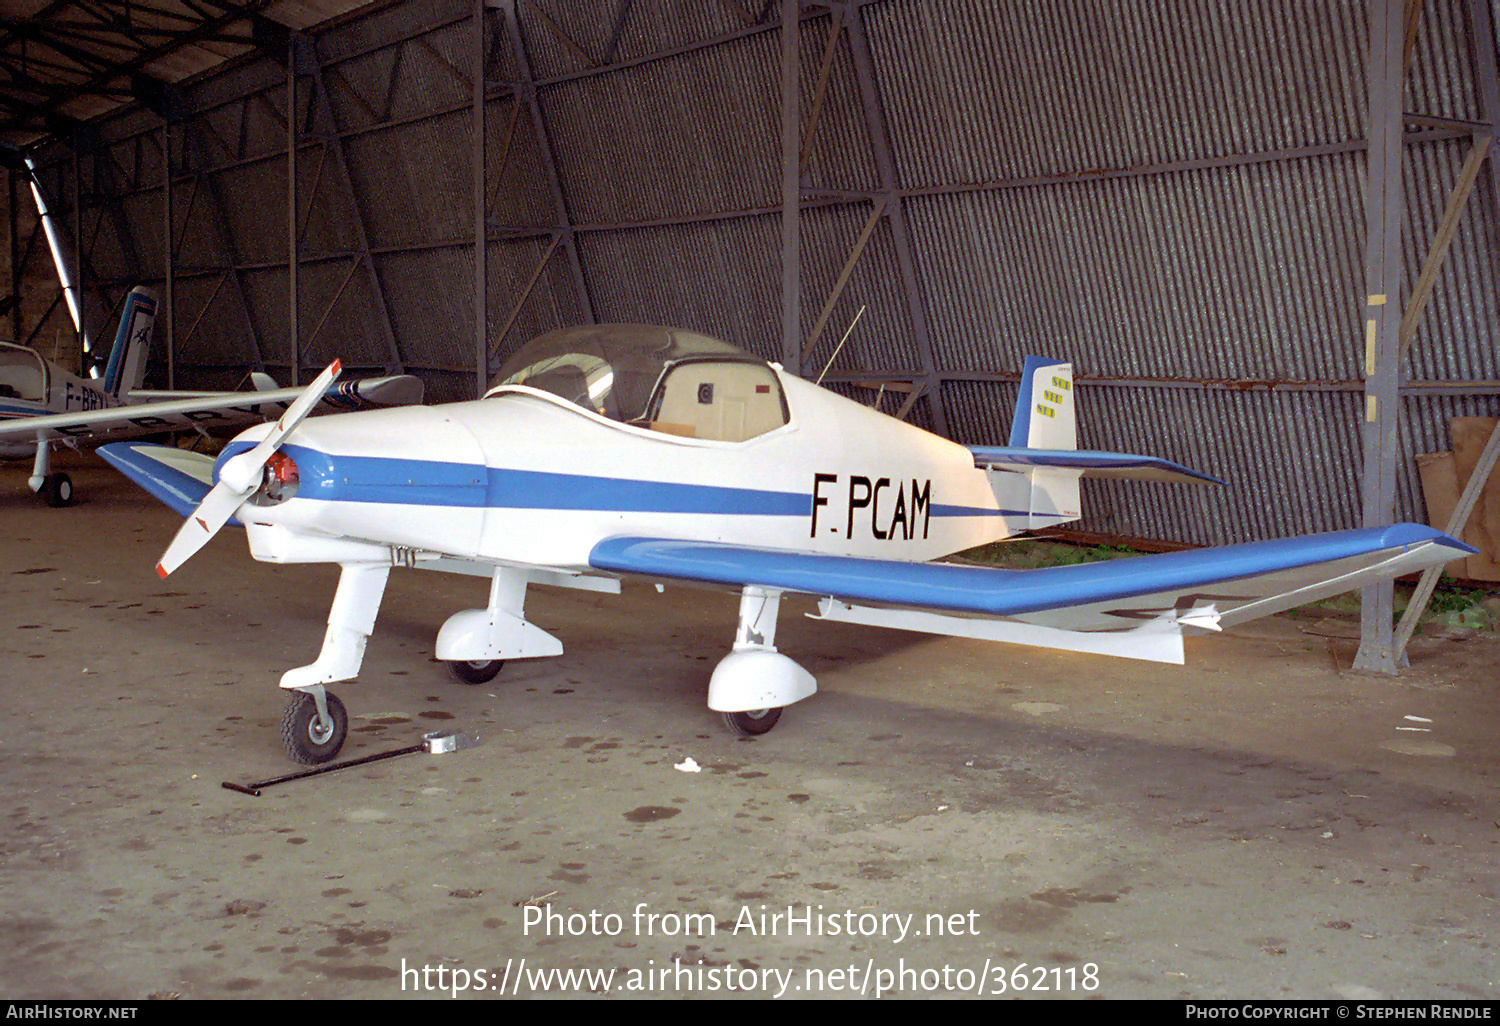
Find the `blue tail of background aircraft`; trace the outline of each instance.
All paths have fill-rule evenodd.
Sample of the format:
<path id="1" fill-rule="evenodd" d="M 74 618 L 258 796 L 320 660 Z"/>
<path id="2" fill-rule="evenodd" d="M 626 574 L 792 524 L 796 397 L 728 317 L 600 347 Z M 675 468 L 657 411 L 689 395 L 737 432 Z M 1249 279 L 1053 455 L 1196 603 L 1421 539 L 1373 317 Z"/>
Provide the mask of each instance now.
<path id="1" fill-rule="evenodd" d="M 117 332 L 101 384 L 104 391 L 121 398 L 142 386 L 157 307 L 157 297 L 149 289 L 137 286 L 126 296 Z"/>

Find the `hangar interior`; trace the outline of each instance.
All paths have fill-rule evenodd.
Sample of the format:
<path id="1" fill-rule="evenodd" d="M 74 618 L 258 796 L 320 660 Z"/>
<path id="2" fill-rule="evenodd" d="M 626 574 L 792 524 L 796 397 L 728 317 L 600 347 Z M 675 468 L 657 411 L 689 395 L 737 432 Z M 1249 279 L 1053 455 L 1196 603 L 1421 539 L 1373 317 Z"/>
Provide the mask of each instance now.
<path id="1" fill-rule="evenodd" d="M 1173 549 L 1431 518 L 1417 457 L 1452 450 L 1451 420 L 1500 414 L 1496 347 L 1499 172 L 1489 153 L 1500 102 L 1492 0 L 1338 0 L 1116 4 L 1078 0 L 451 0 L 371 3 L 37 0 L 4 4 L 0 130 L 9 182 L 9 335 L 59 364 L 88 371 L 135 285 L 162 297 L 149 378 L 157 388 L 239 389 L 251 370 L 303 385 L 335 356 L 354 374 L 416 374 L 433 402 L 472 398 L 521 343 L 564 324 L 677 324 L 731 342 L 853 399 L 967 445 L 1004 441 L 1027 353 L 1073 361 L 1082 449 L 1150 453 L 1223 477 L 1223 489 L 1090 481 L 1077 537 Z M 494 970 L 515 953 L 554 966 L 684 965 L 757 979 L 909 954 L 920 971 L 1028 964 L 1068 997 L 1495 997 L 1494 666 L 1493 638 L 1418 635 L 1403 654 L 1390 585 L 1367 588 L 1359 624 L 1287 619 L 1193 647 L 1181 673 L 895 636 L 789 625 L 829 692 L 792 738 L 733 740 L 709 733 L 688 693 L 732 631 L 732 605 L 627 591 L 624 616 L 591 599 L 547 599 L 570 654 L 485 688 L 439 691 L 423 610 L 456 603 L 443 581 L 402 584 L 353 754 L 369 754 L 412 723 L 477 722 L 488 745 L 426 764 L 398 762 L 240 802 L 219 777 L 274 774 L 272 675 L 315 647 L 332 582 L 305 567 L 267 569 L 219 538 L 209 568 L 141 584 L 177 520 L 82 455 L 90 501 L 57 513 L 8 497 L 11 715 L 5 738 L 16 828 L 0 863 L 21 897 L 0 927 L 16 941 L 0 972 L 15 993 L 54 997 L 434 996 L 407 985 L 407 965 Z M 744 908 L 976 913 L 975 928 L 903 948 L 888 936 L 731 931 Z M 708 934 L 642 929 L 631 909 L 709 914 Z M 624 914 L 619 934 L 588 921 L 532 931 L 530 909 Z M 917 975 L 904 994 L 950 991 Z M 99 936 L 119 954 L 83 957 Z M 696 750 L 701 776 L 674 769 Z"/>

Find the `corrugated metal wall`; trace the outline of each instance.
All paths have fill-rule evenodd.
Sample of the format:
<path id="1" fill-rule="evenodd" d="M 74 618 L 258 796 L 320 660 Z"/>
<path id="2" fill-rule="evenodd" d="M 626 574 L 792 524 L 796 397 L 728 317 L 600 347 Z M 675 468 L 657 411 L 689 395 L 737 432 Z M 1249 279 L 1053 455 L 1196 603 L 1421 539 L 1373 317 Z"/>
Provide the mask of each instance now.
<path id="1" fill-rule="evenodd" d="M 866 310 L 828 374 L 836 390 L 872 403 L 881 382 L 937 382 L 908 415 L 970 444 L 1003 441 L 1025 353 L 1070 357 L 1080 380 L 1081 446 L 1158 454 L 1226 478 L 1228 489 L 1162 490 L 1121 484 L 1089 487 L 1085 529 L 1175 542 L 1218 543 L 1356 525 L 1361 421 L 1366 5 L 1350 0 L 1206 0 L 1120 4 L 1102 0 L 865 0 L 846 7 L 821 92 L 819 71 L 838 12 L 810 13 L 801 26 L 803 117 L 818 109 L 803 168 L 803 330 L 810 330 L 877 202 L 898 204 L 915 280 L 903 280 L 897 224 L 881 220 L 805 367 L 815 377 L 860 309 Z M 500 35 L 492 53 L 488 110 L 489 332 L 496 332 L 545 255 L 552 254 L 499 349 L 583 317 L 693 326 L 775 359 L 780 351 L 779 29 L 757 17 L 763 4 L 635 1 L 616 34 L 619 0 L 540 0 L 519 6 L 524 52 Z M 413 369 L 437 399 L 465 397 L 474 388 L 468 2 L 398 4 L 316 35 L 315 73 L 298 78 L 301 372 L 337 353 L 352 367 Z M 284 69 L 265 59 L 224 71 L 186 89 L 190 118 L 174 132 L 179 384 L 232 384 L 250 363 L 289 373 Z M 1406 400 L 1398 516 L 1425 518 L 1411 453 L 1446 448 L 1449 415 L 1499 413 L 1495 200 L 1484 187 L 1468 206 L 1407 364 L 1411 381 L 1475 383 L 1437 396 L 1416 387 Z M 163 279 L 161 120 L 140 110 L 99 125 L 107 147 L 80 160 L 94 324 L 132 283 Z M 1460 0 L 1426 2 L 1408 81 L 1408 110 L 1467 121 L 1480 117 Z M 1455 131 L 1427 130 L 1407 147 L 1408 263 L 1413 281 L 1471 142 Z M 69 198 L 71 158 L 56 153 L 42 180 Z M 896 192 L 883 192 L 877 163 L 888 142 Z M 536 112 L 526 98 L 498 84 L 534 81 Z M 859 88 L 863 46 L 876 92 Z M 887 390 L 881 408 L 894 413 L 907 393 Z M 931 337 L 924 347 L 913 298 Z"/>

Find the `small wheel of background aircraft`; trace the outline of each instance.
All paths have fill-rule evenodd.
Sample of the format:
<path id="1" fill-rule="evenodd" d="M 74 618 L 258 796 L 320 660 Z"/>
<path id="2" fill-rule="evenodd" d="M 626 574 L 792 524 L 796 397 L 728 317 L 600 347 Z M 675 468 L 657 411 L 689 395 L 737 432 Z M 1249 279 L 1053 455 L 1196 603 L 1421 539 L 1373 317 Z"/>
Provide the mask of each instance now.
<path id="1" fill-rule="evenodd" d="M 41 494 L 50 507 L 59 508 L 71 505 L 73 500 L 73 485 L 70 477 L 67 473 L 55 472 L 45 476 L 41 490 Z"/>
<path id="2" fill-rule="evenodd" d="M 1450 560 L 1474 550 L 1428 527 L 1404 524 L 1024 572 L 929 561 L 951 553 L 1079 518 L 1082 475 L 1221 484 L 1206 474 L 1154 457 L 1078 450 L 1070 364 L 1036 357 L 1026 359 L 1008 446 L 968 448 L 862 406 L 724 343 L 685 330 L 637 325 L 598 325 L 554 331 L 520 348 L 481 400 L 303 419 L 340 370 L 336 360 L 275 423 L 247 429 L 214 459 L 134 442 L 103 446 L 104 458 L 187 517 L 157 568 L 168 575 L 231 518 L 244 526 L 253 557 L 270 562 L 332 562 L 342 567 L 318 660 L 284 673 L 280 686 L 317 698 L 325 685 L 356 677 L 393 566 L 474 574 L 491 580 L 487 606 L 453 613 L 438 631 L 435 655 L 459 667 L 561 654 L 561 642 L 524 618 L 525 591 L 535 584 L 618 594 L 623 577 L 726 590 L 741 596 L 733 647 L 711 673 L 707 703 L 735 731 L 760 734 L 774 726 L 783 708 L 815 693 L 815 678 L 774 646 L 780 599 L 787 592 L 819 599 L 816 618 L 1182 664 L 1184 634 L 1209 632 Z M 325 751 L 294 730 L 294 758 Z"/>

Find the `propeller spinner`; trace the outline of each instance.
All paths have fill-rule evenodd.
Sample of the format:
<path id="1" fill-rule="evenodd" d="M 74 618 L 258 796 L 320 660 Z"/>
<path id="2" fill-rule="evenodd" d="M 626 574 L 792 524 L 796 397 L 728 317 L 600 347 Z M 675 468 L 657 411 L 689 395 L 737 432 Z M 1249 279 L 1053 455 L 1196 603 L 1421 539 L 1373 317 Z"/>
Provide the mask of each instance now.
<path id="1" fill-rule="evenodd" d="M 157 566 L 158 575 L 164 579 L 201 548 L 260 486 L 263 469 L 272 458 L 282 442 L 312 410 L 341 371 L 341 363 L 336 358 L 285 411 L 265 438 L 253 448 L 230 459 L 220 468 L 218 481 L 178 531 Z"/>

